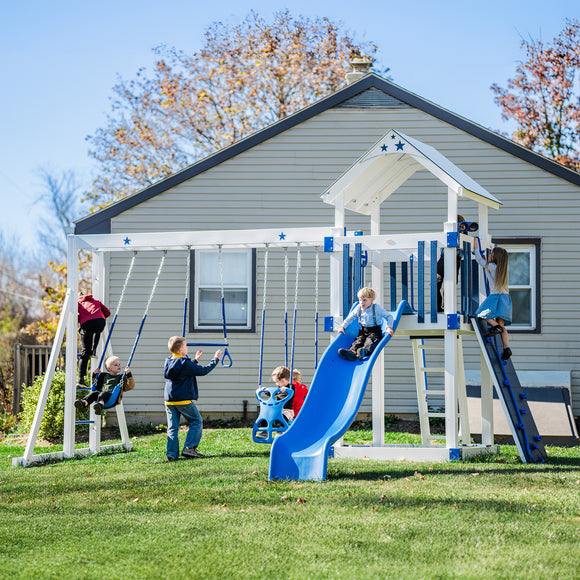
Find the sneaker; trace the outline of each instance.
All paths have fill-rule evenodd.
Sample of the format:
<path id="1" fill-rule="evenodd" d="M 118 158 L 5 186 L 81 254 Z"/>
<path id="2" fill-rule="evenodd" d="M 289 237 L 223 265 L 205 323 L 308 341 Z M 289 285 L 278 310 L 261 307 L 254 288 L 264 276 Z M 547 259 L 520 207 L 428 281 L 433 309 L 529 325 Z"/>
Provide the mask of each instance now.
<path id="1" fill-rule="evenodd" d="M 341 348 L 338 351 L 339 356 L 344 359 L 349 361 L 353 361 L 357 359 L 355 353 L 349 350 Z"/>
<path id="2" fill-rule="evenodd" d="M 367 353 L 366 349 L 362 348 L 357 351 L 357 358 L 362 361 L 367 355 Z"/>
<path id="3" fill-rule="evenodd" d="M 96 415 L 100 415 L 102 414 L 103 406 L 101 403 L 95 403 L 93 407 Z"/>
<path id="4" fill-rule="evenodd" d="M 78 399 L 77 401 L 76 399 L 74 404 L 77 410 L 82 411 L 86 409 L 86 406 L 83 400 L 82 399 Z"/>
<path id="5" fill-rule="evenodd" d="M 87 389 L 86 385 L 83 383 L 78 382 L 76 385 L 76 388 L 79 389 Z"/>
<path id="6" fill-rule="evenodd" d="M 197 450 L 197 447 L 184 447 L 182 454 L 184 457 L 194 459 L 201 458 L 205 458 L 205 455 L 201 453 Z"/>
<path id="7" fill-rule="evenodd" d="M 502 326 L 498 324 L 494 326 L 489 330 L 487 335 L 490 337 L 492 337 L 496 335 L 501 334 L 504 330 Z"/>
<path id="8" fill-rule="evenodd" d="M 504 349 L 502 354 L 501 357 L 502 360 L 506 361 L 512 356 L 512 352 L 510 348 L 509 347 Z"/>
<path id="9" fill-rule="evenodd" d="M 179 457 L 175 457 L 167 455 L 167 461 L 170 462 L 174 462 L 179 460 Z"/>

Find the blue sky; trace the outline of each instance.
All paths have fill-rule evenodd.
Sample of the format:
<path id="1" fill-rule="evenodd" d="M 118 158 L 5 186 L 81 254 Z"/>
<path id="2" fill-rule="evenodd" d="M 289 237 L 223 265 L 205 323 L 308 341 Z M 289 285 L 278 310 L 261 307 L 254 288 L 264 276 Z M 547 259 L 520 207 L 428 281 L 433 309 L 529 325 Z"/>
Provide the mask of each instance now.
<path id="1" fill-rule="evenodd" d="M 118 77 L 132 79 L 140 67 L 151 68 L 154 61 L 153 47 L 163 43 L 191 53 L 201 48 L 204 30 L 215 21 L 237 24 L 253 9 L 268 20 L 274 11 L 287 8 L 295 15 L 331 18 L 358 40 L 375 42 L 379 46 L 378 58 L 382 66 L 389 67 L 392 80 L 400 86 L 493 130 L 507 130 L 489 87 L 496 82 L 504 87 L 524 55 L 520 48 L 521 38 L 551 41 L 563 27 L 565 18 L 580 18 L 579 0 L 488 0 L 484 2 L 416 0 L 409 2 L 387 0 L 359 2 L 338 0 L 334 2 L 258 0 L 251 3 L 227 0 L 212 3 L 189 0 L 50 0 L 21 0 L 17 2 L 0 1 L 0 65 L 2 84 L 0 95 L 0 205 L 2 209 L 1 232 L 32 250 L 37 248 L 36 232 L 43 209 L 37 201 L 41 192 L 38 174 L 40 167 L 53 172 L 72 170 L 88 184 L 96 168 L 88 156 L 86 137 L 103 125 L 110 106 L 111 90 Z"/>

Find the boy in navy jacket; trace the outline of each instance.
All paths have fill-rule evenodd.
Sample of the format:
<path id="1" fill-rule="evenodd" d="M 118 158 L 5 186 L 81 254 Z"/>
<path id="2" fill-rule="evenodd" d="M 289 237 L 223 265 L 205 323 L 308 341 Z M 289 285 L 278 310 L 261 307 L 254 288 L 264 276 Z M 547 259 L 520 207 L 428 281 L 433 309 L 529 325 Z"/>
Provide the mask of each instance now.
<path id="1" fill-rule="evenodd" d="M 205 456 L 197 450 L 202 434 L 202 418 L 194 402 L 198 399 L 198 390 L 196 377 L 205 375 L 213 370 L 222 356 L 222 352 L 218 350 L 208 365 L 204 366 L 197 364 L 203 353 L 200 349 L 192 361 L 188 356 L 188 347 L 185 337 L 174 336 L 169 339 L 168 347 L 172 355 L 165 361 L 164 376 L 166 380 L 164 393 L 165 397 L 165 405 L 168 423 L 167 428 L 167 461 L 175 461 L 179 460 L 179 441 L 178 434 L 181 415 L 185 418 L 188 425 L 188 430 L 182 454 L 187 459 L 203 458 Z"/>

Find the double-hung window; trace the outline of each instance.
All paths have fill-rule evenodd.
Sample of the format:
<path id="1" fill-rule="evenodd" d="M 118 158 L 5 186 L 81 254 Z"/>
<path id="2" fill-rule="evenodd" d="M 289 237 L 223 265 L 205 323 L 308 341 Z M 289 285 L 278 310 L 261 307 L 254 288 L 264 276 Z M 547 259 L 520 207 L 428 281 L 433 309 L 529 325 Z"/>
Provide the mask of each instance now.
<path id="1" fill-rule="evenodd" d="M 541 300 L 540 289 L 540 239 L 526 239 L 508 238 L 498 239 L 494 238 L 493 242 L 505 248 L 509 254 L 508 285 L 513 308 L 512 315 L 512 323 L 508 331 L 540 332 L 541 328 L 540 315 L 541 311 L 540 304 Z"/>
<path id="2" fill-rule="evenodd" d="M 255 251 L 242 249 L 238 250 L 215 250 L 197 250 L 193 252 L 190 315 L 190 331 L 208 331 L 223 332 L 222 294 L 224 299 L 226 324 L 228 331 L 253 331 L 255 315 L 255 292 L 254 288 L 255 270 Z"/>

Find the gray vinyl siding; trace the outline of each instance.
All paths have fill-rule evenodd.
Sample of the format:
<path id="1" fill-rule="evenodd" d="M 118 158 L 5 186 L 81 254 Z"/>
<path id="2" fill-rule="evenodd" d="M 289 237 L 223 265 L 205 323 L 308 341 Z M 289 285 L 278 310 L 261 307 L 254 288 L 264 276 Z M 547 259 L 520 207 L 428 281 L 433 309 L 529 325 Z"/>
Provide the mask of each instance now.
<path id="1" fill-rule="evenodd" d="M 496 237 L 541 238 L 541 334 L 509 334 L 517 370 L 571 370 L 574 413 L 580 415 L 580 378 L 578 318 L 580 311 L 580 263 L 577 250 L 579 244 L 580 188 L 419 110 L 398 105 L 360 109 L 351 105 L 330 109 L 113 218 L 111 233 L 199 230 L 333 226 L 335 209 L 322 203 L 319 196 L 391 127 L 436 148 L 504 204 L 498 212 L 490 211 L 490 233 Z M 133 364 L 137 388 L 125 397 L 126 412 L 141 415 L 162 411 L 162 370 L 168 336 L 181 333 L 185 287 L 186 252 L 170 252 Z M 205 412 L 240 415 L 244 399 L 255 410 L 263 282 L 263 251 L 257 251 L 256 333 L 230 333 L 230 350 L 235 363 L 231 369 L 219 368 L 200 380 L 200 409 Z M 382 207 L 383 233 L 440 231 L 446 218 L 446 187 L 424 171 L 411 178 Z M 408 339 L 398 338 L 386 350 L 385 413 L 415 413 L 417 409 L 411 348 Z M 162 253 L 139 255 L 134 284 L 129 288 L 113 341 L 115 354 L 129 354 Z M 268 298 L 263 383 L 268 383 L 271 369 L 283 362 L 283 251 L 272 249 L 268 277 Z M 312 249 L 305 248 L 300 285 L 299 325 L 295 362 L 309 385 L 313 375 L 314 262 Z M 328 314 L 328 258 L 321 252 L 319 357 L 331 336 L 322 330 L 324 315 Z M 110 303 L 115 307 L 130 257 L 111 257 Z M 464 339 L 466 368 L 479 368 L 479 358 L 474 337 Z M 368 218 L 347 212 L 347 229 L 369 230 Z M 459 213 L 477 221 L 476 204 L 460 199 Z M 289 302 L 293 312 L 295 251 L 291 250 Z M 360 409 L 364 414 L 371 411 L 369 395 Z M 204 362 L 216 349 L 205 348 Z"/>

